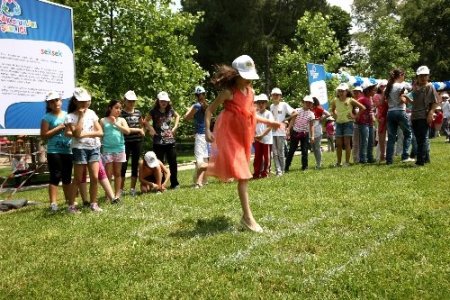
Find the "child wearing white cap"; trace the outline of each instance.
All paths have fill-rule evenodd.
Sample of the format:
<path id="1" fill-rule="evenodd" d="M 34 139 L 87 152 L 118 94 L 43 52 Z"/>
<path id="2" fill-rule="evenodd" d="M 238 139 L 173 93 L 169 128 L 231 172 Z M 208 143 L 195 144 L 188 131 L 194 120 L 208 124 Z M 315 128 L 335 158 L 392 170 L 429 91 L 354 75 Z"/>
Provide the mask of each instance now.
<path id="1" fill-rule="evenodd" d="M 177 168 L 176 137 L 175 139 L 176 133 L 179 123 L 180 115 L 171 107 L 171 101 L 167 92 L 163 91 L 157 94 L 157 100 L 153 108 L 145 119 L 144 123 L 149 131 L 153 139 L 153 150 L 159 160 L 163 161 L 167 160 L 170 170 L 171 189 L 175 189 L 179 187 L 179 184 L 177 176 Z"/>
<path id="2" fill-rule="evenodd" d="M 446 138 L 446 140 L 448 140 L 450 136 L 449 126 L 450 116 L 450 111 L 449 94 L 446 92 L 445 92 L 441 94 L 441 97 L 442 101 L 441 105 L 443 113 L 443 120 L 442 131 Z"/>
<path id="3" fill-rule="evenodd" d="M 255 220 L 250 208 L 248 192 L 248 182 L 252 175 L 249 169 L 251 145 L 254 139 L 256 122 L 261 122 L 273 127 L 279 127 L 280 123 L 264 119 L 256 115 L 254 104 L 254 92 L 252 88 L 252 80 L 259 79 L 253 60 L 247 55 L 242 55 L 234 60 L 231 67 L 224 65 L 219 66 L 211 81 L 221 92 L 205 112 L 206 139 L 212 143 L 211 156 L 207 171 L 208 175 L 216 176 L 224 182 L 235 178 L 238 182 L 238 192 L 243 212 L 241 224 L 244 228 L 256 232 L 262 232 L 262 228 Z M 210 130 L 210 123 L 212 115 L 222 103 L 224 108 L 217 119 L 214 129 L 214 136 Z"/>
<path id="4" fill-rule="evenodd" d="M 71 197 L 71 185 L 73 164 L 72 160 L 71 139 L 64 135 L 65 127 L 64 123 L 67 113 L 62 110 L 62 100 L 58 92 L 52 90 L 46 97 L 46 113 L 42 119 L 40 134 L 42 138 L 47 140 L 47 157 L 48 167 L 50 174 L 50 179 L 48 187 L 48 191 L 50 200 L 50 209 L 54 211 L 58 210 L 57 199 L 57 189 L 60 182 L 62 182 L 63 192 L 67 203 Z"/>
<path id="5" fill-rule="evenodd" d="M 205 131 L 205 112 L 208 105 L 206 98 L 206 90 L 201 86 L 196 86 L 194 92 L 197 102 L 188 110 L 184 116 L 184 119 L 188 121 L 193 119 L 195 127 L 195 137 L 194 152 L 196 160 L 195 167 L 194 180 L 194 184 L 195 188 L 201 188 L 206 181 L 207 177 L 205 175 L 206 170 L 209 156 L 208 144 L 206 140 Z"/>
<path id="6" fill-rule="evenodd" d="M 130 90 L 125 93 L 123 98 L 124 102 L 124 106 L 121 112 L 121 117 L 125 119 L 130 129 L 130 134 L 124 136 L 125 140 L 125 149 L 126 161 L 122 164 L 121 175 L 122 181 L 121 186 L 122 194 L 124 190 L 128 161 L 131 160 L 130 194 L 135 197 L 136 193 L 136 184 L 138 176 L 138 172 L 139 160 L 141 155 L 143 142 L 145 134 L 143 127 L 143 116 L 140 110 L 136 109 L 136 104 L 138 100 L 136 93 L 132 90 Z"/>
<path id="7" fill-rule="evenodd" d="M 277 176 L 281 176 L 285 169 L 285 159 L 286 139 L 286 135 L 285 126 L 281 126 L 280 128 L 272 130 L 273 140 L 272 151 L 276 174 Z M 294 118 L 297 114 L 295 110 L 287 103 L 282 100 L 282 90 L 276 87 L 271 90 L 271 97 L 272 103 L 270 106 L 270 111 L 274 117 L 275 120 L 282 123 L 287 122 L 290 118 Z"/>
<path id="8" fill-rule="evenodd" d="M 90 207 L 92 211 L 97 212 L 103 211 L 98 205 L 97 200 L 99 162 L 100 156 L 100 139 L 103 135 L 103 131 L 98 118 L 94 111 L 90 110 L 91 98 L 90 94 L 83 88 L 76 88 L 69 104 L 68 113 L 65 120 L 66 128 L 65 134 L 72 137 L 72 148 L 74 167 L 74 182 L 77 189 L 74 188 L 73 195 L 69 202 L 69 213 L 76 213 L 78 209 L 74 206 L 75 198 L 75 192 L 82 184 L 83 171 L 87 167 L 89 172 L 90 182 L 89 195 L 90 193 Z"/>
<path id="9" fill-rule="evenodd" d="M 170 172 L 168 168 L 158 159 L 153 151 L 147 151 L 144 156 L 144 160 L 140 163 L 139 170 L 139 177 L 141 193 L 154 192 L 164 192 L 168 183 L 170 176 Z"/>
<path id="10" fill-rule="evenodd" d="M 253 166 L 254 167 L 253 178 L 256 179 L 261 178 L 265 178 L 269 176 L 270 160 L 270 152 L 273 141 L 272 132 L 272 128 L 262 123 L 257 123 L 256 128 L 254 145 L 255 151 Z M 266 109 L 268 101 L 268 96 L 265 94 L 261 94 L 255 97 L 256 111 L 257 116 L 270 120 L 274 120 L 272 113 Z"/>

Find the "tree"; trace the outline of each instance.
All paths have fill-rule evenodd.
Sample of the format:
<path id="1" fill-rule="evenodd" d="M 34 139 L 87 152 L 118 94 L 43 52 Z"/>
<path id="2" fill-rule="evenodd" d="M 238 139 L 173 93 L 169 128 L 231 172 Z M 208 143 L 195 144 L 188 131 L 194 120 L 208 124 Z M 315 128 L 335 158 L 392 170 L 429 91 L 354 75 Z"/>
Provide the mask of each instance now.
<path id="1" fill-rule="evenodd" d="M 450 49 L 450 40 L 449 36 L 450 28 L 450 0 L 437 0 L 433 1 L 419 0 L 414 1 L 405 1 L 404 5 L 400 8 L 400 14 L 402 18 L 403 29 L 404 34 L 408 36 L 411 41 L 420 54 L 420 58 L 415 67 L 425 64 L 430 67 L 433 77 L 441 81 L 450 79 L 450 57 L 447 50 Z"/>
<path id="2" fill-rule="evenodd" d="M 141 1 L 123 0 L 109 1 L 105 0 L 93 1 L 81 1 L 67 0 L 59 2 L 73 7 L 75 35 L 77 83 L 87 86 L 100 101 L 93 101 L 94 105 L 98 103 L 102 106 L 106 102 L 113 98 L 120 98 L 128 89 L 134 89 L 138 95 L 146 100 L 154 99 L 159 91 L 164 90 L 168 92 L 176 107 L 187 107 L 191 101 L 191 89 L 207 75 L 193 59 L 197 51 L 189 42 L 189 36 L 193 34 L 195 26 L 199 22 L 199 17 L 186 13 L 175 13 L 170 9 L 168 0 L 154 1 Z M 140 103 L 147 109 L 153 103 L 147 100 Z"/>
<path id="3" fill-rule="evenodd" d="M 414 51 L 414 45 L 406 38 L 402 36 L 402 28 L 397 20 L 392 17 L 385 17 L 380 19 L 373 32 L 373 36 L 370 40 L 369 47 L 369 64 L 372 70 L 372 75 L 382 78 L 386 78 L 389 71 L 397 67 L 412 71 L 412 67 L 416 63 L 419 56 L 418 53 Z"/>
<path id="4" fill-rule="evenodd" d="M 323 64 L 328 71 L 335 71 L 341 62 L 341 50 L 333 32 L 330 27 L 329 19 L 320 13 L 313 15 L 307 11 L 304 16 L 299 20 L 294 38 L 292 42 L 295 46 L 292 48 L 286 46 L 282 49 L 281 53 L 276 56 L 275 64 L 275 68 L 278 80 L 276 84 L 292 98 L 288 96 L 287 100 L 294 104 L 293 101 L 308 93 L 308 81 L 307 76 L 306 63 L 312 63 Z"/>

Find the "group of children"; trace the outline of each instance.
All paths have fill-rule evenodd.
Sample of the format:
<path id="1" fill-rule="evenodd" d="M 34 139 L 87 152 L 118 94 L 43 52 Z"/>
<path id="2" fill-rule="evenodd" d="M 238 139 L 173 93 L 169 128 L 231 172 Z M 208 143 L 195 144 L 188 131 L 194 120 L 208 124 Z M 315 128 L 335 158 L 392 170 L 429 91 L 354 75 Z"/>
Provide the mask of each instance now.
<path id="1" fill-rule="evenodd" d="M 383 137 L 379 129 L 395 127 L 395 122 L 389 114 L 391 103 L 406 98 L 420 114 L 419 121 L 425 115 L 425 124 L 431 124 L 436 106 L 435 90 L 425 82 L 420 81 L 412 95 L 406 95 L 403 85 L 395 85 L 397 77 L 393 76 L 387 84 L 387 90 L 395 95 L 376 94 L 377 84 L 366 81 L 360 88 L 361 93 L 353 97 L 347 84 L 343 83 L 338 86 L 336 99 L 332 101 L 330 113 L 323 109 L 317 98 L 310 95 L 304 96 L 300 108 L 294 109 L 281 99 L 283 94 L 279 88 L 274 88 L 271 93 L 272 104 L 267 110 L 269 99 L 266 94 L 254 95 L 251 81 L 259 78 L 253 60 L 245 54 L 235 59 L 231 66 L 219 65 L 211 81 L 220 92 L 214 101 L 208 106 L 205 88 L 198 86 L 194 89 L 198 101 L 185 113 L 184 120 L 195 120 L 195 144 L 196 170 L 194 174 L 194 187 L 201 188 L 209 175 L 224 181 L 237 181 L 237 189 L 243 213 L 241 221 L 243 228 L 256 232 L 263 230 L 253 216 L 250 206 L 248 192 L 248 180 L 269 177 L 271 154 L 275 164 L 275 175 L 281 176 L 290 169 L 294 153 L 300 143 L 302 171 L 308 169 L 308 153 L 310 148 L 314 154 L 317 168 L 321 168 L 321 145 L 324 119 L 329 151 L 333 151 L 336 144 L 337 166 L 349 165 L 351 148 L 358 149 L 358 163 L 371 163 L 375 161 L 372 151 L 374 143 L 374 123 L 378 121 L 378 136 Z M 170 180 L 172 190 L 178 188 L 175 136 L 181 118 L 172 108 L 169 96 L 165 91 L 159 93 L 154 107 L 145 118 L 135 107 L 137 97 L 133 91 L 128 91 L 124 96 L 124 108 L 116 99 L 110 102 L 104 118 L 100 119 L 89 107 L 92 98 L 84 88 L 76 88 L 71 99 L 67 113 L 61 110 L 62 101 L 58 93 L 50 92 L 47 97 L 47 112 L 42 121 L 41 134 L 47 141 L 47 157 L 50 173 L 49 195 L 52 210 L 57 210 L 56 197 L 58 183 L 62 181 L 64 194 L 69 205 L 69 212 L 76 213 L 75 197 L 78 191 L 87 202 L 86 179 L 86 168 L 90 177 L 89 204 L 92 211 L 102 211 L 97 202 L 97 187 L 99 180 L 112 203 L 118 203 L 122 194 L 126 169 L 130 157 L 132 167 L 130 187 L 130 193 L 135 196 L 137 179 L 141 185 L 141 192 L 164 192 Z M 153 151 L 148 151 L 139 165 L 145 129 L 149 132 L 153 140 Z M 417 156 L 424 155 L 423 140 L 419 135 L 417 139 Z M 255 150 L 254 169 L 252 174 L 249 167 L 252 144 Z M 222 105 L 223 109 L 217 118 L 212 132 L 212 118 L 217 108 Z M 387 162 L 391 162 L 391 131 L 389 130 Z M 378 93 L 386 84 L 383 80 L 378 86 Z M 108 184 L 114 175 L 114 190 Z M 345 162 L 342 164 L 342 153 L 345 149 Z M 352 141 L 356 128 L 358 139 Z M 290 145 L 285 157 L 287 140 Z M 428 98 L 421 98 L 420 93 L 425 93 Z M 72 182 L 72 162 L 75 177 Z M 381 152 L 380 161 L 386 157 Z M 168 169 L 162 162 L 168 161 Z"/>

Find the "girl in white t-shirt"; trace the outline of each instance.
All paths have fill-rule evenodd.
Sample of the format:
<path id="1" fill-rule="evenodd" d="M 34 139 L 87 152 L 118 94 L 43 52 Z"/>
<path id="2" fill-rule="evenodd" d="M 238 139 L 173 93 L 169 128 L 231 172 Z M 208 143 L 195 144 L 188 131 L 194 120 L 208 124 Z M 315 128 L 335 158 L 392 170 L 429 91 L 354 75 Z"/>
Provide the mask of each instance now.
<path id="1" fill-rule="evenodd" d="M 99 212 L 103 210 L 97 205 L 98 178 L 100 151 L 100 139 L 103 135 L 103 131 L 98 118 L 94 111 L 90 110 L 91 97 L 85 88 L 76 88 L 70 102 L 66 119 L 66 135 L 72 136 L 72 148 L 74 168 L 74 181 L 76 188 L 74 188 L 74 194 L 69 203 L 69 212 L 76 214 L 77 210 L 74 204 L 75 193 L 82 183 L 83 171 L 88 166 L 90 181 L 90 186 L 89 190 L 90 196 L 90 207 L 92 211 Z"/>
<path id="2" fill-rule="evenodd" d="M 254 168 L 253 178 L 255 179 L 269 177 L 270 161 L 270 154 L 271 148 L 273 141 L 272 132 L 272 128 L 262 123 L 257 123 L 256 126 L 255 139 L 254 143 L 255 153 L 253 166 Z M 261 117 L 270 120 L 274 120 L 272 113 L 266 109 L 267 104 L 269 99 L 266 94 L 261 94 L 256 96 L 254 101 L 256 105 L 256 114 Z"/>

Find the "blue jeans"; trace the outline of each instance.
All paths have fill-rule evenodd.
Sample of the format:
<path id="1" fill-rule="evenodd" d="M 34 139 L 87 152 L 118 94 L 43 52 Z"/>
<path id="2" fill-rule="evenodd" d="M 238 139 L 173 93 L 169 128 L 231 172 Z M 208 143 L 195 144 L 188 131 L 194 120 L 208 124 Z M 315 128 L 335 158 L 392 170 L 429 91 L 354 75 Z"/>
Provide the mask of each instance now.
<path id="1" fill-rule="evenodd" d="M 358 124 L 360 138 L 359 161 L 361 163 L 368 163 L 366 162 L 373 163 L 374 161 L 373 153 L 374 139 L 374 132 L 373 127 L 372 125 L 362 124 Z"/>
<path id="2" fill-rule="evenodd" d="M 397 134 L 398 126 L 402 130 L 404 137 L 402 154 L 401 158 L 402 160 L 410 158 L 408 152 L 411 142 L 411 137 L 412 133 L 411 128 L 408 121 L 408 118 L 405 111 L 401 110 L 397 110 L 393 111 L 388 111 L 387 118 L 388 139 L 386 153 L 386 163 L 391 165 L 393 161 L 394 151 L 394 146 L 397 138 Z"/>

